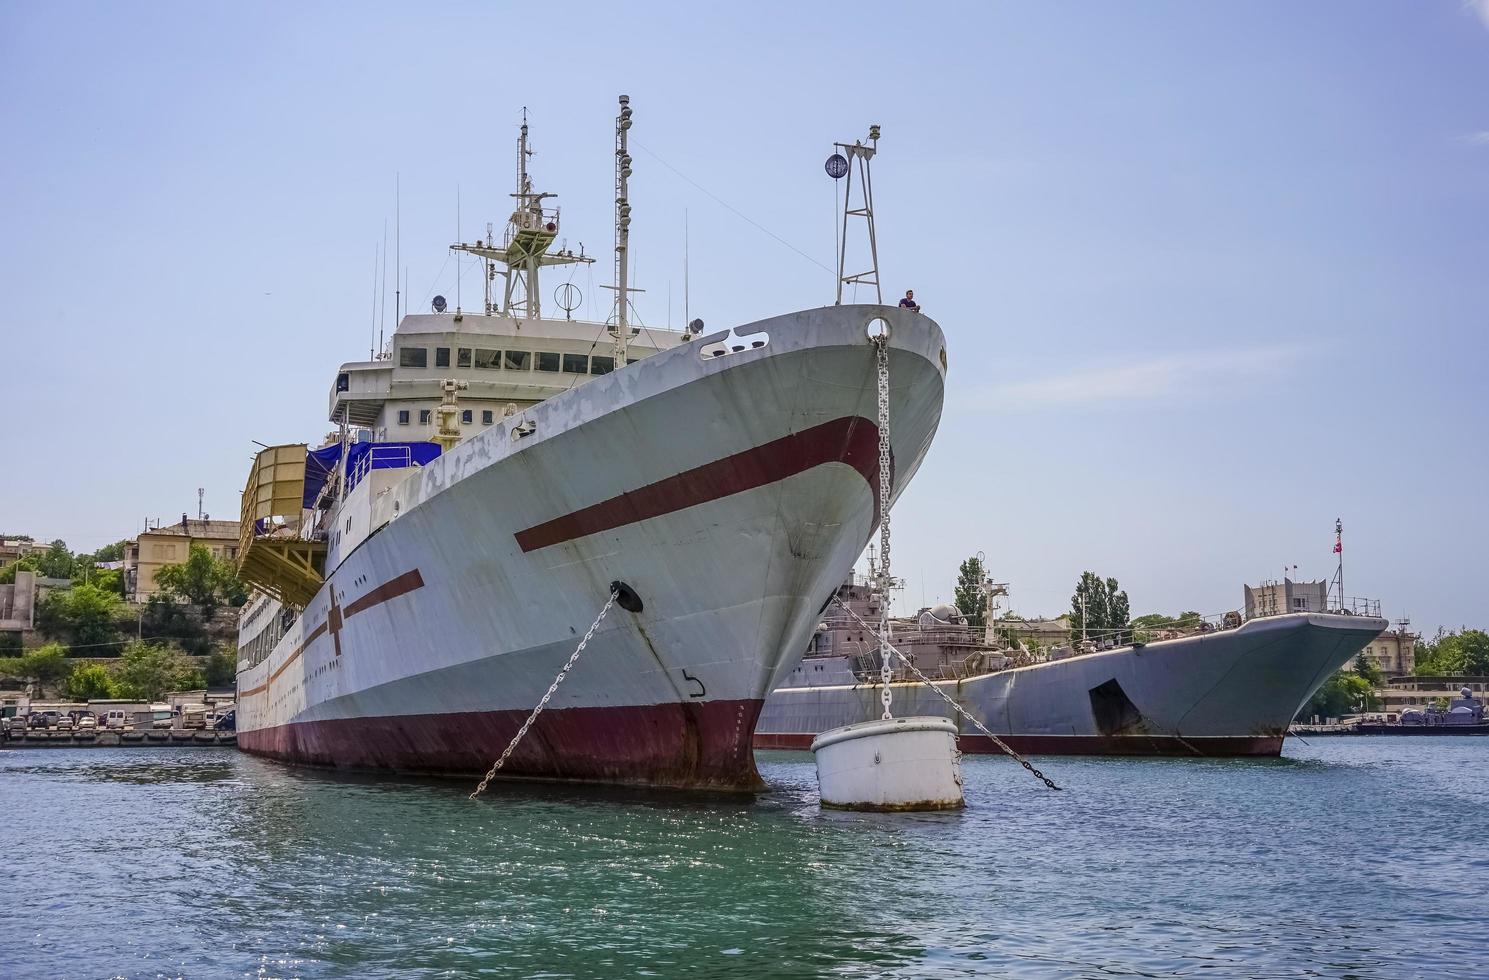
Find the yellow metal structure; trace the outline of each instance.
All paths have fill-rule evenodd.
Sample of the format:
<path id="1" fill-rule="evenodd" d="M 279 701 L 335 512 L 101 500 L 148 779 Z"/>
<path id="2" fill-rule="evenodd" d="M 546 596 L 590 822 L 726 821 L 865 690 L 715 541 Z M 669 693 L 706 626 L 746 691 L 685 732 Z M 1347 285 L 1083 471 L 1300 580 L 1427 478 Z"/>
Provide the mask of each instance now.
<path id="1" fill-rule="evenodd" d="M 302 539 L 301 530 L 306 511 L 303 505 L 307 447 L 304 443 L 270 447 L 257 454 L 242 496 L 238 564 L 239 578 L 249 585 L 264 590 L 290 606 L 304 607 L 322 586 L 326 543 Z"/>

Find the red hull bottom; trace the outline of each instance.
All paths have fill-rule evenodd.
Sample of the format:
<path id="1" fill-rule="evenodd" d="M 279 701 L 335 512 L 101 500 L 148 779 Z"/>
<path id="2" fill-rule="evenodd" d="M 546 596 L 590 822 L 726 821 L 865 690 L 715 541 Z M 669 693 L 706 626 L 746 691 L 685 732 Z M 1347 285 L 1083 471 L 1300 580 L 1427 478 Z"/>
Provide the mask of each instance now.
<path id="1" fill-rule="evenodd" d="M 1171 736 L 1134 735 L 1126 736 L 1038 735 L 999 735 L 1000 739 L 1017 752 L 1028 754 L 1064 755 L 1228 757 L 1274 757 L 1281 754 L 1283 736 L 1222 736 L 1186 738 Z M 753 742 L 756 749 L 809 749 L 815 734 L 756 732 Z M 985 735 L 958 735 L 959 749 L 968 754 L 992 754 L 1000 751 Z"/>
<path id="2" fill-rule="evenodd" d="M 750 737 L 763 702 L 757 699 L 596 708 L 550 709 L 544 712 L 501 770 L 504 777 L 751 792 L 765 788 L 754 763 Z M 391 771 L 402 774 L 478 777 L 497 759 L 528 715 L 528 710 L 369 717 L 306 722 L 237 733 L 238 746 L 249 753 L 285 762 L 338 769 Z"/>

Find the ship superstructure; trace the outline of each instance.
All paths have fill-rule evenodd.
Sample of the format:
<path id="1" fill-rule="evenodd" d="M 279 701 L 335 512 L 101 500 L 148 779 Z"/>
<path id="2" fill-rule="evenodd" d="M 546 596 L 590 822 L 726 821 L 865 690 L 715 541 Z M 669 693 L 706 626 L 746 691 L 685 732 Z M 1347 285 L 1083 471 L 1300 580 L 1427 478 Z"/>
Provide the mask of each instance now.
<path id="1" fill-rule="evenodd" d="M 895 621 L 891 641 L 943 690 L 1016 751 L 1037 753 L 1206 756 L 1279 754 L 1295 714 L 1320 685 L 1389 625 L 1375 604 L 1334 611 L 1259 616 L 1244 620 L 1237 612 L 1196 624 L 1190 633 L 1152 642 L 1098 649 L 1092 641 L 1067 649 L 1065 657 L 1043 660 L 999 633 L 995 601 L 1006 585 L 986 582 L 989 616 L 985 627 L 965 626 L 948 606 L 924 611 L 915 619 Z M 817 733 L 875 716 L 879 700 L 877 640 L 862 624 L 875 621 L 878 602 L 864 584 L 850 579 L 826 609 L 801 662 L 767 700 L 754 736 L 758 748 L 806 748 Z M 894 703 L 907 713 L 953 716 L 938 694 L 900 671 L 891 683 Z M 964 752 L 999 752 L 988 738 L 955 718 L 963 726 L 959 741 Z"/>
<path id="2" fill-rule="evenodd" d="M 633 325 L 627 278 L 631 106 L 623 96 L 616 122 L 616 291 L 614 312 L 604 324 L 544 315 L 538 278 L 547 266 L 588 261 L 584 254 L 557 250 L 559 214 L 529 182 L 527 128 L 520 135 L 517 203 L 504 236 L 454 246 L 482 260 L 491 291 L 477 313 L 443 308 L 402 318 L 385 352 L 337 370 L 328 407 L 338 438 L 321 447 L 277 446 L 260 453 L 244 494 L 242 570 L 259 591 L 240 620 L 238 740 L 247 751 L 291 762 L 424 773 L 479 774 L 502 752 L 611 595 L 621 595 L 578 664 L 502 770 L 516 776 L 735 789 L 759 787 L 750 740 L 763 698 L 791 671 L 824 606 L 878 523 L 878 344 L 887 351 L 894 495 L 915 473 L 940 420 L 946 356 L 940 328 L 920 313 L 873 304 L 810 309 L 701 335 Z"/>

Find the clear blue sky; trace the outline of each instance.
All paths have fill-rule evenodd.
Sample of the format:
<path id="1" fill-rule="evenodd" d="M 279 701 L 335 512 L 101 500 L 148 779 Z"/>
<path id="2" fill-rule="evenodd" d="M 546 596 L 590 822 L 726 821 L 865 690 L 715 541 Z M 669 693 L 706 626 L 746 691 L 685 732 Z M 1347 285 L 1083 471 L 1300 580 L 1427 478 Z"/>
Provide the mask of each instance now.
<path id="1" fill-rule="evenodd" d="M 559 193 L 568 235 L 602 260 L 575 280 L 593 300 L 608 280 L 614 96 L 629 93 L 637 110 L 634 244 L 648 320 L 681 322 L 683 211 L 691 222 L 692 312 L 719 326 L 831 301 L 832 275 L 744 222 L 662 164 L 667 163 L 826 265 L 832 264 L 832 189 L 820 166 L 832 142 L 884 126 L 876 172 L 883 268 L 891 291 L 911 287 L 950 337 L 948 406 L 931 456 L 895 512 L 897 570 L 908 579 L 907 606 L 948 596 L 959 560 L 981 549 L 1023 613 L 1062 611 L 1083 568 L 1121 578 L 1135 612 L 1234 609 L 1243 585 L 1298 564 L 1300 577 L 1331 575 L 1332 520 L 1346 521 L 1346 586 L 1425 627 L 1489 622 L 1481 570 L 1489 537 L 1489 340 L 1489 3 L 1332 3 L 533 5 L 522 16 L 498 4 L 0 4 L 0 329 L 4 338 L 0 528 L 94 547 L 195 508 L 199 485 L 214 516 L 232 516 L 255 439 L 271 443 L 320 437 L 334 366 L 369 351 L 373 259 L 402 174 L 402 260 L 419 310 L 436 290 L 453 298 L 457 187 L 465 238 L 506 214 L 520 107 L 530 107 L 538 186 Z M 480 280 L 468 272 L 461 287 L 469 307 Z"/>

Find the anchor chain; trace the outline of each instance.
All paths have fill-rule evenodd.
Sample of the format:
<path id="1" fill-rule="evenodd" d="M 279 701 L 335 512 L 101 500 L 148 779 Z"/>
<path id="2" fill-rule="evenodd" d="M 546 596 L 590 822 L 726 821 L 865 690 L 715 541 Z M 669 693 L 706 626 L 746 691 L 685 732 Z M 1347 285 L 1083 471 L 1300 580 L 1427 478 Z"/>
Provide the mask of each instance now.
<path id="1" fill-rule="evenodd" d="M 892 492 L 892 482 L 889 403 L 889 354 L 888 329 L 871 338 L 876 355 L 879 469 L 880 560 L 878 590 L 880 594 L 881 636 L 888 637 L 890 593 L 893 581 L 890 569 L 891 532 L 890 527 L 890 500 Z M 892 718 L 891 703 L 892 661 L 888 652 L 882 652 L 880 699 L 883 707 L 881 718 L 886 721 Z"/>
<path id="2" fill-rule="evenodd" d="M 600 613 L 586 632 L 575 650 L 552 682 L 543 696 L 500 756 L 494 763 L 474 791 L 469 795 L 469 799 L 474 800 L 483 793 L 531 727 L 574 665 L 599 626 L 618 598 L 619 590 L 612 590 Z"/>
<path id="3" fill-rule="evenodd" d="M 888 642 L 887 632 L 879 636 L 881 648 L 887 663 L 890 651 L 897 656 L 914 675 L 1002 751 L 1019 763 L 1024 769 L 1044 783 L 1049 789 L 1058 791 L 1062 788 L 1004 742 L 948 695 L 913 664 L 908 657 Z M 840 599 L 835 598 L 841 608 L 863 628 L 872 631 L 872 627 Z"/>

